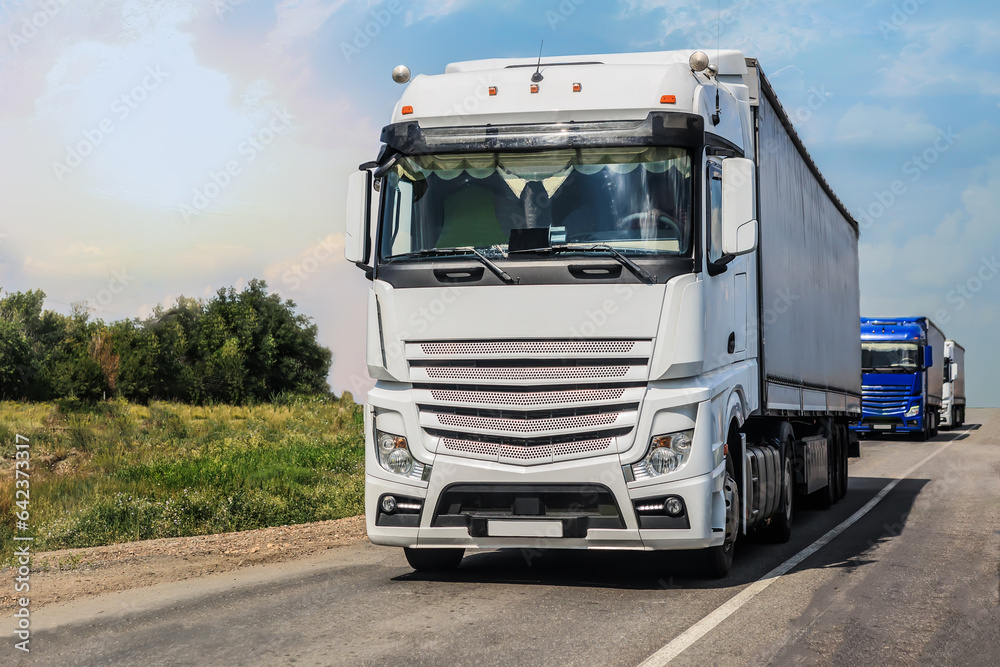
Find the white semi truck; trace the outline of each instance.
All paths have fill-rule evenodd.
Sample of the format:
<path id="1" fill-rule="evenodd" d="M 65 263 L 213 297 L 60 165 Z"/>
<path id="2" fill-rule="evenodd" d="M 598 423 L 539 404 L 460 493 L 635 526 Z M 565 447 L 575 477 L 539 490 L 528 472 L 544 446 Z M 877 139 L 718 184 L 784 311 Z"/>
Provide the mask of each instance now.
<path id="1" fill-rule="evenodd" d="M 392 75 L 407 86 L 382 134 L 382 152 L 350 179 L 346 255 L 373 281 L 368 303 L 367 367 L 376 384 L 366 404 L 366 515 L 371 543 L 403 547 L 414 569 L 456 568 L 468 548 L 579 548 L 704 551 L 707 574 L 721 577 L 729 570 L 738 538 L 756 531 L 782 542 L 790 536 L 795 498 L 808 494 L 826 506 L 846 494 L 850 423 L 860 416 L 858 226 L 816 168 L 754 58 L 726 50 L 712 53 L 685 51 L 463 62 L 449 65 L 444 74 L 410 78 L 403 66 Z"/>
<path id="2" fill-rule="evenodd" d="M 944 373 L 942 393 L 942 405 L 940 411 L 940 425 L 950 428 L 964 425 L 966 400 L 965 387 L 965 348 L 953 340 L 949 339 L 944 342 Z"/>

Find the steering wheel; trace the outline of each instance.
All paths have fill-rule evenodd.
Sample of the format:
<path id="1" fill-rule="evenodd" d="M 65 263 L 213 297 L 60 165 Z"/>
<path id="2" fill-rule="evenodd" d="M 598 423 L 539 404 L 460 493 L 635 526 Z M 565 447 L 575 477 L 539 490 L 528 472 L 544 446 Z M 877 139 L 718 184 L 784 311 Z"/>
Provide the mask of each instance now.
<path id="1" fill-rule="evenodd" d="M 680 225 L 673 219 L 658 209 L 650 209 L 652 210 L 632 214 L 625 216 L 618 221 L 618 227 L 622 228 L 632 223 L 652 216 L 656 216 L 657 223 L 665 223 L 671 227 L 675 233 L 678 240 L 682 239 L 683 236 Z"/>

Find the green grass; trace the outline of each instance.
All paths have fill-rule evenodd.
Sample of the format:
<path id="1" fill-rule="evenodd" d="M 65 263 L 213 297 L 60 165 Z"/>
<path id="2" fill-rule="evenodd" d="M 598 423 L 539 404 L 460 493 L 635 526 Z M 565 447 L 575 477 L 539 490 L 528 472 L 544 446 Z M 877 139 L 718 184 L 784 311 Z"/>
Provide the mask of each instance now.
<path id="1" fill-rule="evenodd" d="M 348 395 L 339 399 L 324 397 L 287 397 L 275 404 L 252 406 L 194 406 L 171 403 L 151 403 L 148 407 L 115 401 L 96 404 L 0 402 L 0 560 L 7 562 L 12 552 L 15 518 L 14 444 L 17 433 L 30 439 L 30 535 L 35 536 L 34 551 L 93 546 L 135 540 L 226 532 L 355 516 L 363 512 L 363 412 Z"/>

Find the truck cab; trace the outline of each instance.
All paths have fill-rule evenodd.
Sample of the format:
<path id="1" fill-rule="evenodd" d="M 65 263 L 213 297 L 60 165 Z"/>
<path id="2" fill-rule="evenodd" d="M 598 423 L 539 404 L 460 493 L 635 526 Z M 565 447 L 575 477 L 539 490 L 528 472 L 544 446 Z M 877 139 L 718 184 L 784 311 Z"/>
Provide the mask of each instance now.
<path id="1" fill-rule="evenodd" d="M 934 358 L 944 352 L 944 335 L 927 317 L 908 318 L 861 318 L 862 373 L 862 419 L 851 428 L 859 434 L 888 433 L 904 433 L 925 440 L 938 434 L 942 396 L 942 363 Z"/>
<path id="2" fill-rule="evenodd" d="M 701 549 L 714 577 L 729 570 L 737 537 L 759 529 L 787 541 L 795 493 L 823 493 L 831 504 L 846 492 L 848 420 L 860 413 L 860 372 L 857 366 L 857 224 L 821 178 L 755 61 L 734 50 L 714 54 L 687 51 L 475 61 L 449 64 L 443 74 L 415 76 L 398 67 L 393 78 L 407 84 L 382 135 L 382 151 L 350 180 L 346 255 L 369 276 L 367 366 L 376 383 L 366 404 L 366 516 L 371 543 L 403 548 L 417 570 L 456 567 L 466 548 Z"/>

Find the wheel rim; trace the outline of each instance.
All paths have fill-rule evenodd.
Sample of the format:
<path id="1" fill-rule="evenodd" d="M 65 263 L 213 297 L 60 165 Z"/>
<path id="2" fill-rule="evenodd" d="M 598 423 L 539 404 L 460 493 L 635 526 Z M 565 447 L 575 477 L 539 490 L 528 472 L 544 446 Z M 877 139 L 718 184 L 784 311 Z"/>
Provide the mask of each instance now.
<path id="1" fill-rule="evenodd" d="M 724 487 L 726 507 L 726 530 L 724 542 L 724 551 L 729 552 L 735 543 L 738 523 L 738 497 L 736 493 L 736 482 L 727 474 Z"/>
<path id="2" fill-rule="evenodd" d="M 785 464 L 783 470 L 783 484 L 784 506 L 785 504 L 784 512 L 786 520 L 790 521 L 792 513 L 791 471 L 791 466 L 789 458 L 785 456 Z"/>

